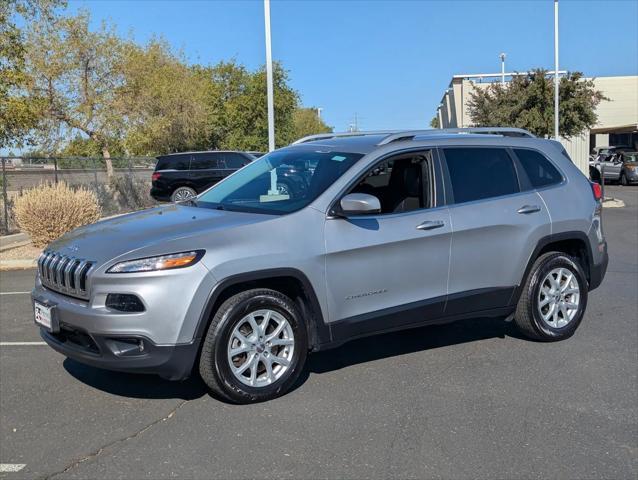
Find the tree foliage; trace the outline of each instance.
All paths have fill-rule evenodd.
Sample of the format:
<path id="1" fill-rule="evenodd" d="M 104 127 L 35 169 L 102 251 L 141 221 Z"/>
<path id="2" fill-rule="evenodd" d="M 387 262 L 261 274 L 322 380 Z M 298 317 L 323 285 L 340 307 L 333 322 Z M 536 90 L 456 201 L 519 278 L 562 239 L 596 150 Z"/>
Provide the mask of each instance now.
<path id="1" fill-rule="evenodd" d="M 47 21 L 53 18 L 56 7 L 63 5 L 63 0 L 3 0 L 0 4 L 0 148 L 7 147 L 21 147 L 28 140 L 28 136 L 32 129 L 37 126 L 39 118 L 40 98 L 28 95 L 27 90 L 29 83 L 29 78 L 25 71 L 25 57 L 26 49 L 24 32 L 16 23 L 18 18 L 24 23 L 32 22 L 38 19 Z"/>
<path id="2" fill-rule="evenodd" d="M 160 40 L 152 40 L 146 47 L 140 47 L 133 44 L 127 45 L 122 68 L 124 82 L 118 93 L 118 110 L 126 121 L 126 132 L 123 139 L 124 148 L 132 155 L 151 155 L 157 153 L 177 152 L 207 147 L 205 140 L 209 135 L 210 127 L 207 123 L 207 111 L 206 107 L 208 83 L 207 79 L 185 64 L 185 60 L 173 53 L 166 43 Z"/>
<path id="3" fill-rule="evenodd" d="M 312 107 L 313 108 L 299 108 L 295 110 L 293 115 L 294 129 L 294 137 L 297 139 L 309 135 L 332 132 L 333 128 L 325 124 L 318 114 L 316 108 Z"/>
<path id="4" fill-rule="evenodd" d="M 32 122 L 22 121 L 23 128 L 37 139 L 38 151 L 52 154 L 103 156 L 110 176 L 113 172 L 111 156 L 128 155 L 147 156 L 188 150 L 215 149 L 268 150 L 268 133 L 265 67 L 252 71 L 233 60 L 211 65 L 190 65 L 181 53 L 173 51 L 163 39 L 153 39 L 145 45 L 117 36 L 113 26 L 105 23 L 93 30 L 87 11 L 74 16 L 39 18 L 30 23 L 23 53 L 23 96 L 34 106 Z M 290 85 L 288 73 L 280 64 L 274 63 L 274 102 L 277 146 L 285 146 L 303 134 L 331 131 L 310 109 L 300 108 L 298 94 Z M 9 96 L 13 99 L 17 98 L 14 90 Z M 38 0 L 9 0 L 27 2 Z M 54 2 L 61 0 L 39 0 Z"/>
<path id="5" fill-rule="evenodd" d="M 28 38 L 27 70 L 31 78 L 30 90 L 34 96 L 43 99 L 42 117 L 49 129 L 42 131 L 56 136 L 61 130 L 73 134 L 81 132 L 97 144 L 106 161 L 107 173 L 112 177 L 113 169 L 110 160 L 110 150 L 120 137 L 124 126 L 122 117 L 117 110 L 117 91 L 123 84 L 122 66 L 125 44 L 105 23 L 95 32 L 89 28 L 89 14 L 84 12 L 76 16 L 65 17 L 52 22 L 40 22 L 33 25 Z"/>
<path id="6" fill-rule="evenodd" d="M 554 131 L 554 96 L 553 77 L 548 76 L 547 71 L 540 68 L 525 75 L 514 76 L 508 84 L 493 83 L 484 89 L 477 88 L 472 92 L 468 107 L 471 120 L 477 126 L 503 126 L 523 128 L 541 137 L 551 137 Z M 577 135 L 597 124 L 596 106 L 602 101 L 606 99 L 602 93 L 596 90 L 593 81 L 584 79 L 582 73 L 574 72 L 562 77 L 559 84 L 559 127 L 561 136 L 569 138 Z"/>
<path id="7" fill-rule="evenodd" d="M 213 148 L 266 151 L 268 146 L 266 79 L 265 67 L 251 73 L 243 66 L 232 61 L 198 69 L 200 73 L 210 81 L 207 98 L 208 120 L 211 130 L 208 144 Z M 293 114 L 298 104 L 298 94 L 288 84 L 288 74 L 279 63 L 274 62 L 273 70 L 275 125 L 275 142 L 277 146 L 287 145 L 295 139 Z"/>

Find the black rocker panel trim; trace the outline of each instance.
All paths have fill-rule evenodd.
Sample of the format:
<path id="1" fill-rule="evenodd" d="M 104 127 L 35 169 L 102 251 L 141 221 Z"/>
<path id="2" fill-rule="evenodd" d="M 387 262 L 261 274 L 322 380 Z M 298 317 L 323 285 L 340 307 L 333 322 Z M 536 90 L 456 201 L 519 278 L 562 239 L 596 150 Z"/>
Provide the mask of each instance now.
<path id="1" fill-rule="evenodd" d="M 435 298 L 392 307 L 347 318 L 330 324 L 333 341 L 328 345 L 321 345 L 320 350 L 335 347 L 350 340 L 371 335 L 421 326 L 447 323 L 466 318 L 478 317 L 505 316 L 512 312 L 513 308 L 507 305 L 515 287 L 499 287 L 474 290 Z"/>

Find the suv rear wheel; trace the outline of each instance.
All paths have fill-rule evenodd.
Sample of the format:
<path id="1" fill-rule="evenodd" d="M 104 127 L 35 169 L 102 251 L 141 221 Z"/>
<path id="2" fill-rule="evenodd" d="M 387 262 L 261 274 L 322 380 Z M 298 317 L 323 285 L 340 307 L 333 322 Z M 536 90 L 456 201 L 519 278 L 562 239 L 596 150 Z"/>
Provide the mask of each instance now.
<path id="1" fill-rule="evenodd" d="M 305 326 L 293 301 L 277 291 L 266 289 L 253 289 L 234 295 L 223 303 L 212 320 L 205 339 L 200 359 L 200 375 L 213 392 L 226 399 L 236 403 L 248 403 L 272 399 L 286 392 L 295 382 L 303 368 L 307 352 L 307 336 Z"/>
<path id="2" fill-rule="evenodd" d="M 180 186 L 174 191 L 171 196 L 171 202 L 178 202 L 188 200 L 195 197 L 197 194 L 192 188 L 184 186 Z"/>
<path id="3" fill-rule="evenodd" d="M 588 287 L 586 279 L 581 267 L 575 259 L 563 253 L 555 252 L 549 252 L 539 257 L 535 262 L 529 274 L 520 296 L 515 315 L 515 322 L 523 334 L 533 339 L 545 341 L 556 341 L 570 337 L 575 331 L 582 320 L 587 303 L 588 293 Z"/>

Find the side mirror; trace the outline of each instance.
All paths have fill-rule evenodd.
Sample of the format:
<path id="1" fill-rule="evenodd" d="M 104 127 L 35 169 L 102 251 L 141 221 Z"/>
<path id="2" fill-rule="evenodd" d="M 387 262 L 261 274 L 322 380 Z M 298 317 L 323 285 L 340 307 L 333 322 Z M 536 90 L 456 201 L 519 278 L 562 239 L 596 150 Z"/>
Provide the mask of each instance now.
<path id="1" fill-rule="evenodd" d="M 381 212 L 381 207 L 379 199 L 373 195 L 362 193 L 350 193 L 342 198 L 340 202 L 341 211 L 345 215 L 359 215 L 377 213 Z"/>

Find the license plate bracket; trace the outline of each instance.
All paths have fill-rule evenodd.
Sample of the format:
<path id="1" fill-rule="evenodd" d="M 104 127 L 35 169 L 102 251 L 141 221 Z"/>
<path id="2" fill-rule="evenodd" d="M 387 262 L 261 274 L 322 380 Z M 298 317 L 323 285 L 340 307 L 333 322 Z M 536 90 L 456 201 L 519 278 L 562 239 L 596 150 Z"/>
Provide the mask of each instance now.
<path id="1" fill-rule="evenodd" d="M 59 333 L 59 324 L 56 313 L 56 305 L 47 304 L 34 300 L 34 320 L 37 325 L 49 332 L 54 333 Z"/>

